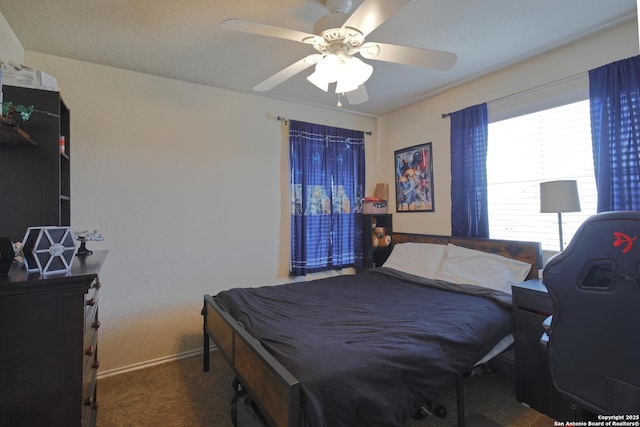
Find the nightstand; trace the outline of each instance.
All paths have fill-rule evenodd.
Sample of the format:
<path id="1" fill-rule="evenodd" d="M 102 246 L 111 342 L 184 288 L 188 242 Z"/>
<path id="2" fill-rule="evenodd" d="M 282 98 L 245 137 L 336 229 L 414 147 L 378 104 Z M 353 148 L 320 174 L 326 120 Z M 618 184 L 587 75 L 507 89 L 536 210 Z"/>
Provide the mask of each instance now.
<path id="1" fill-rule="evenodd" d="M 557 420 L 575 420 L 575 414 L 570 404 L 566 402 L 553 385 L 550 372 L 547 354 L 540 341 L 543 332 L 542 323 L 545 318 L 553 313 L 553 303 L 541 279 L 533 279 L 512 286 L 514 329 L 514 340 L 516 367 L 516 388 L 517 400 L 546 415 Z"/>

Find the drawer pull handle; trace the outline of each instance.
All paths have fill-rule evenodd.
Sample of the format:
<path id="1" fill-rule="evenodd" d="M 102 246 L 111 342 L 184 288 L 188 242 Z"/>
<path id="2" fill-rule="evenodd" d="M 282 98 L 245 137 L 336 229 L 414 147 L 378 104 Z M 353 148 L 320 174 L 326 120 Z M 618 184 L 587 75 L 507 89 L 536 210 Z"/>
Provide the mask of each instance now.
<path id="1" fill-rule="evenodd" d="M 102 285 L 101 286 L 101 282 L 97 281 L 97 283 L 96 281 L 93 287 L 96 289 L 100 289 Z"/>
<path id="2" fill-rule="evenodd" d="M 94 298 L 92 298 L 88 300 L 87 299 L 86 304 L 89 306 L 94 306 L 96 303 L 96 299 Z"/>
<path id="3" fill-rule="evenodd" d="M 94 401 L 92 397 L 91 397 L 84 399 L 84 405 L 86 406 L 90 406 L 90 407 L 94 406 Z"/>
<path id="4" fill-rule="evenodd" d="M 95 347 L 93 346 L 91 346 L 86 349 L 85 350 L 84 354 L 88 356 L 92 356 L 95 352 Z"/>
<path id="5" fill-rule="evenodd" d="M 92 369 L 98 369 L 100 365 L 100 363 L 97 359 L 91 366 Z"/>
<path id="6" fill-rule="evenodd" d="M 92 328 L 97 330 L 101 326 L 100 321 L 97 321 L 93 322 L 91 328 L 92 326 Z"/>

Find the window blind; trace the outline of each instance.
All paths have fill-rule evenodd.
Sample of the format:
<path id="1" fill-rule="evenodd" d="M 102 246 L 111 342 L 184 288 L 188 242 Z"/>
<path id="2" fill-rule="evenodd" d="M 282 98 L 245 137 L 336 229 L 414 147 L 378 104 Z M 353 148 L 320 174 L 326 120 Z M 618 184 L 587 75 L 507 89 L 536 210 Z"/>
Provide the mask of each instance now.
<path id="1" fill-rule="evenodd" d="M 558 219 L 556 214 L 540 213 L 539 182 L 572 178 L 577 180 L 582 212 L 562 214 L 565 246 L 580 225 L 589 216 L 596 213 L 597 200 L 591 139 L 589 108 L 589 100 L 584 100 L 491 123 L 489 128 L 487 167 L 490 238 L 499 239 L 540 241 L 544 250 L 559 250 Z"/>

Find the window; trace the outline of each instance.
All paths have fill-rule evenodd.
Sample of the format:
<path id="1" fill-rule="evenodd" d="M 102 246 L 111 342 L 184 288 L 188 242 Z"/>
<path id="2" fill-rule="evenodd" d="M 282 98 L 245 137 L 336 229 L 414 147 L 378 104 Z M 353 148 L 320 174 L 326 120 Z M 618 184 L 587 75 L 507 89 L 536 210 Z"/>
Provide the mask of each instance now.
<path id="1" fill-rule="evenodd" d="M 597 201 L 591 138 L 589 101 L 585 100 L 495 122 L 489 124 L 487 170 L 490 238 L 541 242 L 543 250 L 560 250 L 557 214 L 540 213 L 539 182 L 563 179 L 577 179 L 581 208 L 581 212 L 562 214 L 564 243 L 568 243 L 582 222 L 588 217 L 596 213 Z"/>
<path id="2" fill-rule="evenodd" d="M 298 276 L 308 273 L 362 265 L 362 235 L 357 206 L 363 195 L 365 172 L 365 158 L 364 135 L 362 131 L 349 130 L 291 120 L 289 129 L 291 185 L 291 274 Z"/>

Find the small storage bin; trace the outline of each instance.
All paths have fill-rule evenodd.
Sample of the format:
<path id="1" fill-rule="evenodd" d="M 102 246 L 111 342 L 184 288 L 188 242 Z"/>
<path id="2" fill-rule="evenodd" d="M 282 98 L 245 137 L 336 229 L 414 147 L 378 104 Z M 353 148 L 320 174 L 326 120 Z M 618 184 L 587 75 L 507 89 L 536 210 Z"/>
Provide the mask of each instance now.
<path id="1" fill-rule="evenodd" d="M 388 213 L 388 204 L 386 200 L 378 200 L 364 199 L 363 203 L 362 214 L 384 214 Z"/>

